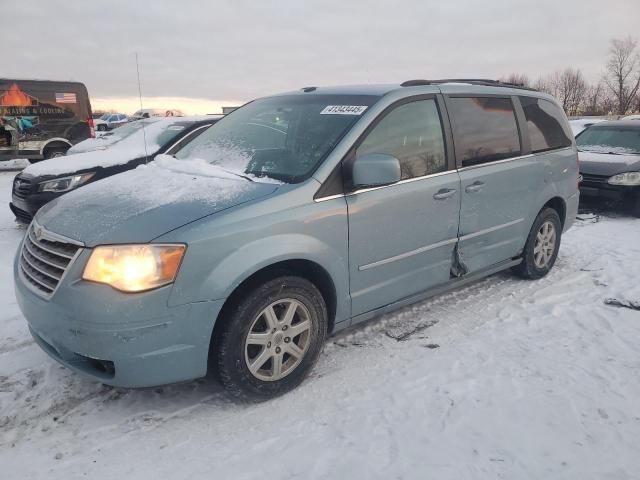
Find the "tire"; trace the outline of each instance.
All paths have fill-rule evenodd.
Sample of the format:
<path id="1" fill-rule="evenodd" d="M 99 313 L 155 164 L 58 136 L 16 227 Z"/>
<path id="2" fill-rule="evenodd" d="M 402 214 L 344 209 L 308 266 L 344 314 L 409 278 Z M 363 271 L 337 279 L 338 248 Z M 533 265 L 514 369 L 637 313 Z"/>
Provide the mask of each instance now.
<path id="1" fill-rule="evenodd" d="M 293 276 L 280 276 L 261 285 L 248 292 L 228 311 L 229 315 L 220 319 L 224 322 L 220 338 L 213 342 L 217 377 L 228 392 L 236 398 L 255 402 L 267 400 L 290 391 L 302 382 L 317 360 L 325 340 L 328 322 L 326 305 L 320 292 L 314 284 L 302 278 Z M 286 315 L 291 310 L 294 314 L 288 321 Z M 297 357 L 290 353 L 296 351 Z M 293 331 L 294 335 L 286 336 Z M 247 338 L 252 333 L 252 339 Z"/>
<path id="2" fill-rule="evenodd" d="M 54 147 L 46 149 L 45 148 L 44 155 L 44 159 L 49 159 L 59 157 L 61 157 L 65 155 L 68 148 L 60 147 Z"/>
<path id="3" fill-rule="evenodd" d="M 103 124 L 101 124 L 97 126 L 97 130 L 102 132 L 103 131 L 107 131 L 107 126 Z"/>
<path id="4" fill-rule="evenodd" d="M 528 279 L 538 279 L 546 276 L 555 263 L 558 253 L 561 241 L 562 229 L 562 224 L 557 211 L 551 208 L 545 208 L 539 213 L 534 222 L 525 245 L 522 257 L 522 263 L 513 268 L 514 272 L 521 277 Z M 542 231 L 543 227 L 548 230 Z"/>

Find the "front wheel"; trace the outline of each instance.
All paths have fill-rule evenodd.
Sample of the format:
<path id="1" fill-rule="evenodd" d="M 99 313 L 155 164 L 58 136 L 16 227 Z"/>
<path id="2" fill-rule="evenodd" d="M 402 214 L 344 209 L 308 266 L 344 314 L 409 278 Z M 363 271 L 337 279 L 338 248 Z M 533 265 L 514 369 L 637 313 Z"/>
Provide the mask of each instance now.
<path id="1" fill-rule="evenodd" d="M 532 279 L 537 279 L 545 276 L 551 269 L 555 263 L 559 250 L 562 231 L 562 224 L 558 213 L 553 208 L 545 208 L 539 213 L 534 222 L 524 247 L 522 263 L 513 268 L 514 272 L 523 278 Z"/>
<path id="2" fill-rule="evenodd" d="M 326 337 L 328 320 L 325 302 L 317 287 L 305 279 L 292 276 L 282 276 L 265 283 L 246 294 L 223 321 L 224 325 L 220 340 L 214 343 L 219 378 L 228 392 L 237 397 L 252 401 L 262 401 L 287 392 L 300 384 L 316 362 Z"/>

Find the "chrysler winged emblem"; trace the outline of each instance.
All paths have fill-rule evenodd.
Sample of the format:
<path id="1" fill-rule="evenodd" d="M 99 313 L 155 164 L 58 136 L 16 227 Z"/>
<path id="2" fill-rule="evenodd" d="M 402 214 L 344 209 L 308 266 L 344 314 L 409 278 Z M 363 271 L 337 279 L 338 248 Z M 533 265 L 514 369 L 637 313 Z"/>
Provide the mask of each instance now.
<path id="1" fill-rule="evenodd" d="M 35 236 L 38 241 L 40 241 L 42 238 L 42 233 L 43 235 L 42 229 L 43 228 L 39 226 L 35 228 Z"/>

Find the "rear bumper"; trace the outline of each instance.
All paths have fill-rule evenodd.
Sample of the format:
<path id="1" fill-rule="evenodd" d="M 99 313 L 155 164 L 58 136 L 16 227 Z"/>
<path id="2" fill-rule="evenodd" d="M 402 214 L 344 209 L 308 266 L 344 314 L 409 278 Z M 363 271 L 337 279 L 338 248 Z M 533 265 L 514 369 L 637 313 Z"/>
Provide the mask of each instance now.
<path id="1" fill-rule="evenodd" d="M 167 306 L 171 286 L 140 294 L 130 295 L 118 292 L 106 286 L 76 280 L 64 282 L 49 300 L 42 298 L 25 285 L 18 274 L 16 261 L 14 268 L 15 293 L 20 308 L 26 319 L 34 340 L 46 353 L 61 364 L 94 380 L 114 386 L 134 388 L 155 386 L 190 380 L 207 375 L 209 346 L 214 324 L 223 304 L 223 300 L 192 303 L 173 307 Z"/>

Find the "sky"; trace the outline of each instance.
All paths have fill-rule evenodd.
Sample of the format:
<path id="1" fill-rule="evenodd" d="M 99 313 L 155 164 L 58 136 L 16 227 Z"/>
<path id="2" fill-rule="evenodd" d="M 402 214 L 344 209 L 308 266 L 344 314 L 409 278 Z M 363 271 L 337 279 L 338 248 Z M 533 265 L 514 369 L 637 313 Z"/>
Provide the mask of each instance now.
<path id="1" fill-rule="evenodd" d="M 143 106 L 150 108 L 181 108 L 187 113 L 219 113 L 221 105 L 238 105 L 257 97 L 308 86 L 373 83 L 397 83 L 408 79 L 465 77 L 498 78 L 513 72 L 524 73 L 533 78 L 568 67 L 580 68 L 591 82 L 601 78 L 611 38 L 634 35 L 639 38 L 640 0 L 472 0 L 394 0 L 378 1 L 350 0 L 110 0 L 101 2 L 78 0 L 34 0 L 19 2 L 3 1 L 3 24 L 0 30 L 3 56 L 2 76 L 13 78 L 74 79 L 87 84 L 94 109 L 117 109 L 129 114 L 140 107 L 135 56 L 138 52 Z"/>

